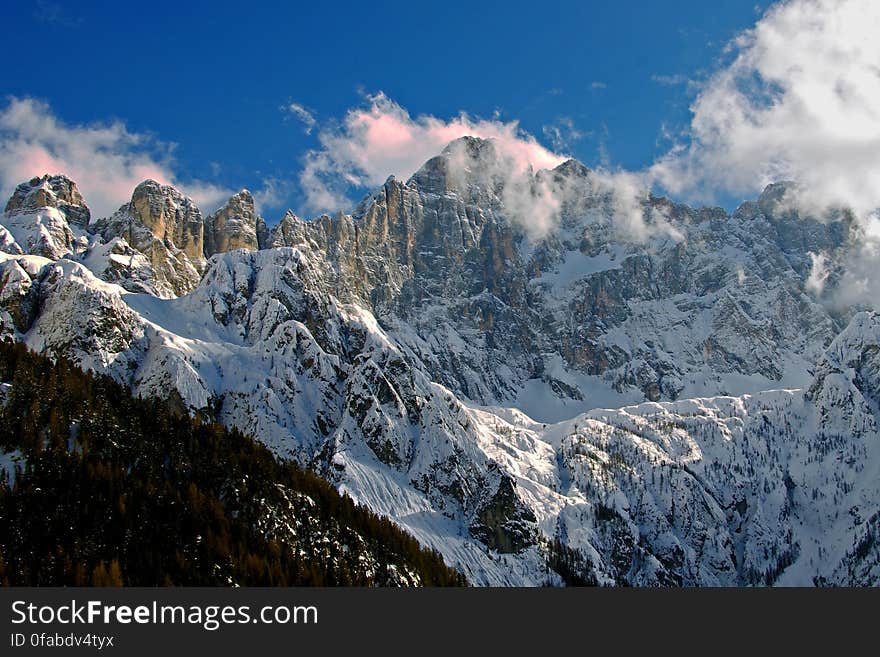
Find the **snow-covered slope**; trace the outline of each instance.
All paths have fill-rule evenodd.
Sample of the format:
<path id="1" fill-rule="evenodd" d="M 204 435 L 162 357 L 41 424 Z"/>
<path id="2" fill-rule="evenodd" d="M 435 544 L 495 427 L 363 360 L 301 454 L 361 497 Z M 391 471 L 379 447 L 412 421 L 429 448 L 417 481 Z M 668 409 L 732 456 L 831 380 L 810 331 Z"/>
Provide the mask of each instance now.
<path id="1" fill-rule="evenodd" d="M 290 212 L 268 236 L 243 192 L 210 219 L 211 231 L 231 226 L 229 236 L 211 235 L 211 250 L 241 241 L 244 247 L 201 259 L 195 210 L 171 190 L 145 182 L 114 218 L 72 224 L 60 210 L 51 244 L 74 244 L 56 251 L 35 248 L 22 234 L 41 230 L 43 207 L 7 213 L 0 222 L 0 333 L 114 376 L 142 395 L 157 395 L 251 433 L 282 455 L 309 464 L 359 501 L 392 518 L 479 584 L 603 583 L 687 585 L 877 583 L 880 505 L 877 406 L 880 398 L 880 317 L 871 313 L 833 315 L 806 290 L 813 253 L 826 252 L 832 264 L 847 251 L 849 236 L 839 223 L 825 223 L 778 210 L 779 185 L 729 216 L 719 209 L 694 210 L 652 197 L 639 205 L 648 229 L 639 239 L 621 232 L 616 208 L 594 175 L 572 161 L 541 175 L 566 191 L 558 225 L 538 238 L 508 212 L 509 194 L 486 179 L 492 144 L 471 140 L 459 145 L 470 158 L 463 175 L 451 175 L 453 149 L 430 161 L 406 183 L 391 179 L 352 213 L 303 222 Z M 171 265 L 168 257 L 193 267 L 194 277 Z"/>

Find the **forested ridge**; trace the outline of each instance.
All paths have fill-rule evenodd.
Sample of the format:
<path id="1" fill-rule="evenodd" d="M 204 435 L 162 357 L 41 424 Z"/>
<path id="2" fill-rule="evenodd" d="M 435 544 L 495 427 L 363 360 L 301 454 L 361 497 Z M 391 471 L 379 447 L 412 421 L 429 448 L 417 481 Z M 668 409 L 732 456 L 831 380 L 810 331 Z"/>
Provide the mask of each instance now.
<path id="1" fill-rule="evenodd" d="M 464 585 L 463 577 L 398 527 L 339 494 L 328 482 L 291 462 L 279 460 L 264 445 L 234 429 L 177 413 L 163 400 L 134 398 L 128 389 L 109 378 L 82 371 L 64 358 L 54 360 L 32 353 L 19 343 L 0 342 L 0 382 L 8 383 L 0 400 L 0 452 L 18 452 L 20 461 L 11 472 L 0 471 L 0 581 L 4 585 Z"/>

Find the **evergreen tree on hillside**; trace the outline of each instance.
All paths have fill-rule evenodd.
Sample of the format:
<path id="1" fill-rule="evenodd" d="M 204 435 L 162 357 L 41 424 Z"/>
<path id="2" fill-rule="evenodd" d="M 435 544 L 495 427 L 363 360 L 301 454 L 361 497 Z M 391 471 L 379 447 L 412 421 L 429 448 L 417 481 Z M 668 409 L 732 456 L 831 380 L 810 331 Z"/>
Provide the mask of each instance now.
<path id="1" fill-rule="evenodd" d="M 232 585 L 465 585 L 462 575 L 446 566 L 437 552 L 427 550 L 397 526 L 359 506 L 316 475 L 275 457 L 266 447 L 239 431 L 177 413 L 162 400 L 134 398 L 128 389 L 109 378 L 84 372 L 62 357 L 54 361 L 30 352 L 22 344 L 4 342 L 0 344 L 0 381 L 12 384 L 0 411 L 0 450 L 21 452 L 24 464 L 8 477 L 0 478 L 0 581 L 5 585 Z"/>

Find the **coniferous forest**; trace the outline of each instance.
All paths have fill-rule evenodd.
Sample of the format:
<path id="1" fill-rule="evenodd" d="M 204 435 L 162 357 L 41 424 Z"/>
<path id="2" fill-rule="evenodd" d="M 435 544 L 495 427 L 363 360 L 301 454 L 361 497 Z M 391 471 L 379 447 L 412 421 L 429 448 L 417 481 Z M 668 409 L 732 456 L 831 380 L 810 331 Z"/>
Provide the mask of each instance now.
<path id="1" fill-rule="evenodd" d="M 22 345 L 0 341 L 0 382 L 6 383 L 0 402 L 0 452 L 17 452 L 19 465 L 0 473 L 0 581 L 4 585 L 269 585 L 465 585 L 463 577 L 391 522 L 360 507 L 315 474 L 274 456 L 267 448 L 240 431 L 178 413 L 163 400 L 134 398 L 128 389 L 109 378 L 84 372 L 62 358 L 52 360 L 32 353 Z"/>

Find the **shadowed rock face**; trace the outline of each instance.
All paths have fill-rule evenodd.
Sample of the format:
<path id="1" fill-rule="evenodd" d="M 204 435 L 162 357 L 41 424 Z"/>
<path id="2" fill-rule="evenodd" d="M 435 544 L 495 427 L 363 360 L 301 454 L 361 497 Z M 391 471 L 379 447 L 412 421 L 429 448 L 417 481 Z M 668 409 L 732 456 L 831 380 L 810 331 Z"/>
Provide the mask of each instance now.
<path id="1" fill-rule="evenodd" d="M 256 221 L 256 232 L 258 247 L 260 249 L 264 249 L 269 248 L 269 244 L 271 237 L 271 232 L 262 216 L 257 216 Z"/>
<path id="2" fill-rule="evenodd" d="M 78 189 L 76 183 L 63 175 L 47 175 L 36 177 L 17 186 L 5 208 L 5 212 L 9 214 L 34 211 L 43 208 L 51 207 L 56 208 L 63 213 L 70 224 L 84 227 L 88 225 L 90 220 L 90 211 Z"/>
<path id="3" fill-rule="evenodd" d="M 217 253 L 222 253 L 241 248 L 251 251 L 257 250 L 260 246 L 258 231 L 265 232 L 265 224 L 256 215 L 253 196 L 248 190 L 243 190 L 236 194 L 220 209 L 205 219 L 205 234 L 204 253 L 207 258 Z"/>
<path id="4" fill-rule="evenodd" d="M 508 476 L 502 476 L 496 493 L 478 510 L 476 519 L 469 529 L 473 536 L 500 553 L 516 553 L 534 545 L 536 539 L 534 527 L 536 520 L 534 513 L 524 505 L 516 493 L 514 481 Z"/>

